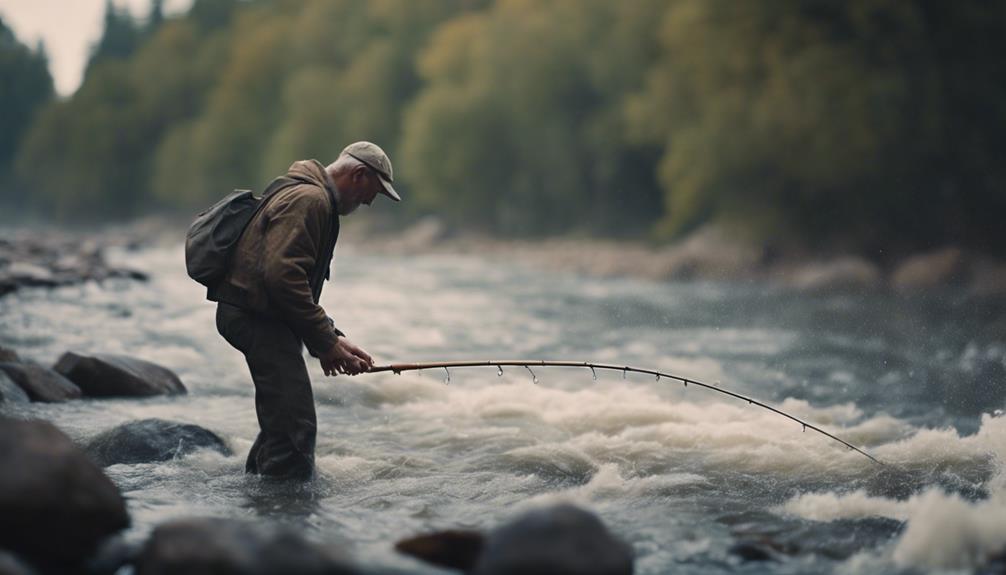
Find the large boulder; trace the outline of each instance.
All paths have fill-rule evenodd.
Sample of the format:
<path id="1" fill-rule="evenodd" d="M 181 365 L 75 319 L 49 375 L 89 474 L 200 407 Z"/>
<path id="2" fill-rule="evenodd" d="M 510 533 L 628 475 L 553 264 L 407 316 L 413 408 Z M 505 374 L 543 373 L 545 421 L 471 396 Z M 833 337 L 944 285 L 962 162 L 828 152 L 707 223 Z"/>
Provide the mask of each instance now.
<path id="1" fill-rule="evenodd" d="M 199 426 L 154 418 L 135 421 L 121 425 L 101 433 L 88 443 L 86 450 L 95 462 L 104 467 L 122 463 L 131 464 L 164 461 L 187 454 L 199 449 L 211 449 L 225 455 L 232 455 L 232 451 L 218 435 Z"/>
<path id="2" fill-rule="evenodd" d="M 186 389 L 176 374 L 166 368 L 150 362 L 122 355 L 102 354 L 87 355 L 68 352 L 62 355 L 54 367 L 55 371 L 63 375 L 80 387 L 84 395 L 92 397 L 131 397 L 186 393 Z"/>
<path id="3" fill-rule="evenodd" d="M 80 567 L 96 550 L 103 539 L 127 527 L 130 522 L 124 499 L 114 484 L 67 436 L 49 423 L 40 421 L 22 421 L 0 418 L 0 496 L 0 541 L 3 547 L 46 571 L 76 573 Z"/>
<path id="4" fill-rule="evenodd" d="M 58 373 L 42 366 L 30 363 L 0 363 L 0 369 L 24 391 L 32 401 L 49 402 L 58 402 L 80 398 L 82 393 L 79 387 Z"/>
<path id="5" fill-rule="evenodd" d="M 25 403 L 30 401 L 28 396 L 21 387 L 16 384 L 4 371 L 0 371 L 0 404 L 7 403 Z"/>
<path id="6" fill-rule="evenodd" d="M 189 518 L 172 521 L 158 526 L 144 546 L 136 563 L 136 575 L 284 575 L 294 573 L 302 575 L 338 575 L 359 573 L 336 548 L 312 543 L 288 528 L 271 526 L 224 518 Z"/>
<path id="7" fill-rule="evenodd" d="M 401 541 L 395 546 L 398 551 L 442 567 L 457 569 L 476 575 L 502 575 L 518 573 L 522 575 L 627 575 L 633 573 L 633 557 L 630 547 L 612 535 L 595 515 L 571 505 L 558 505 L 528 512 L 484 537 L 474 532 L 449 531 L 425 535 Z"/>

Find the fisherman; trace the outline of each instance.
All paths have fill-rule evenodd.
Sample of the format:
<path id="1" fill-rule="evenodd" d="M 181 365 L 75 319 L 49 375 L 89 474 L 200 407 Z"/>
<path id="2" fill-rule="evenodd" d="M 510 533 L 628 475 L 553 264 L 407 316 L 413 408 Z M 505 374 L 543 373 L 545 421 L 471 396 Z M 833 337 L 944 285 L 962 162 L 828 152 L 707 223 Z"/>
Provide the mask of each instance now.
<path id="1" fill-rule="evenodd" d="M 246 358 L 256 390 L 255 404 L 260 430 L 247 458 L 246 472 L 282 479 L 308 480 L 314 476 L 314 453 L 317 427 L 312 389 L 302 350 L 302 343 L 320 363 L 325 375 L 349 374 L 354 375 L 368 371 L 373 365 L 372 356 L 346 338 L 319 304 L 323 281 L 327 280 L 339 228 L 339 217 L 353 213 L 361 204 L 369 206 L 379 192 L 396 201 L 402 200 L 392 186 L 393 174 L 390 159 L 380 147 L 370 142 L 357 142 L 346 147 L 335 161 L 326 167 L 315 160 L 297 161 L 269 187 L 275 191 L 262 200 L 266 203 L 249 222 L 235 249 L 233 258 L 223 281 L 211 291 L 210 299 L 218 302 L 216 320 L 218 332 Z"/>

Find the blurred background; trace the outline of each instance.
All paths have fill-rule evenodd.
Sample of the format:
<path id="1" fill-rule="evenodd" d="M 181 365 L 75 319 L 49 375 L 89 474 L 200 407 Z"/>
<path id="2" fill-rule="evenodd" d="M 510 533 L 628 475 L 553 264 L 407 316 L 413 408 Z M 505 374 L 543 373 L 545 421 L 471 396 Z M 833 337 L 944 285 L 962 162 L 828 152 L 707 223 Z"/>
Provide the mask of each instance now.
<path id="1" fill-rule="evenodd" d="M 260 189 L 294 160 L 312 157 L 327 163 L 349 142 L 366 138 L 385 146 L 395 163 L 396 184 L 408 201 L 385 213 L 400 223 L 434 213 L 453 229 L 472 229 L 500 236 L 588 235 L 666 241 L 713 222 L 739 236 L 793 251 L 854 252 L 877 260 L 951 244 L 999 256 L 1006 250 L 1006 228 L 999 221 L 1006 208 L 1006 3 L 999 1 L 888 0 L 735 2 L 731 0 L 423 0 L 163 0 L 44 2 L 0 1 L 0 202 L 4 220 L 39 219 L 78 223 L 120 220 L 155 213 L 190 215 L 236 187 Z M 58 68 L 49 47 L 60 49 Z"/>

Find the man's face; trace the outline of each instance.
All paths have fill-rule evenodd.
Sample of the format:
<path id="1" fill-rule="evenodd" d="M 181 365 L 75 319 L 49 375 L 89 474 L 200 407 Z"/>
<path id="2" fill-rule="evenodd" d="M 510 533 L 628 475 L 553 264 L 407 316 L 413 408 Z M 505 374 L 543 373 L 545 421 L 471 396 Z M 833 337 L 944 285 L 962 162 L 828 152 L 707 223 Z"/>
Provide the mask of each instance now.
<path id="1" fill-rule="evenodd" d="M 348 215 L 355 211 L 357 207 L 362 204 L 369 206 L 380 191 L 382 185 L 377 174 L 367 166 L 359 166 L 353 170 L 350 186 L 340 190 L 339 215 Z"/>

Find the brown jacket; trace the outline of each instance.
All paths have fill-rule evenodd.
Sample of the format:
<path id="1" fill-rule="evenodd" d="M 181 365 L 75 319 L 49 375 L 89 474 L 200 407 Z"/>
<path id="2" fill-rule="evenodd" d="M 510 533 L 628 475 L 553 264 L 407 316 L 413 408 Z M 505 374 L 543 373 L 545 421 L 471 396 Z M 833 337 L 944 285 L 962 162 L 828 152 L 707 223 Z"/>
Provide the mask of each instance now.
<path id="1" fill-rule="evenodd" d="M 251 220 L 236 246 L 229 270 L 211 298 L 283 320 L 301 338 L 311 353 L 317 356 L 329 350 L 342 332 L 336 329 L 318 302 L 324 280 L 328 278 L 328 271 L 339 229 L 335 198 L 335 185 L 317 160 L 296 161 L 284 176 L 292 181 L 265 200 L 265 204 Z"/>

